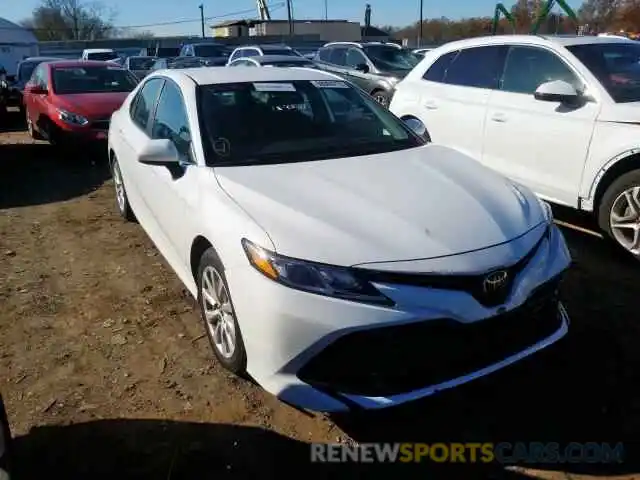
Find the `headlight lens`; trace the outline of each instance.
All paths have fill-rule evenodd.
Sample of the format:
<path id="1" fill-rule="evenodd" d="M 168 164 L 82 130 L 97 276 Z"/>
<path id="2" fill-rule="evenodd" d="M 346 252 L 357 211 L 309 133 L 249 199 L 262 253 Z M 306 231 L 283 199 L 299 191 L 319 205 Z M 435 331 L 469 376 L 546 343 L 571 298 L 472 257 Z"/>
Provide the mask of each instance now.
<path id="1" fill-rule="evenodd" d="M 348 300 L 392 306 L 394 302 L 380 292 L 369 282 L 358 278 L 356 273 L 352 269 L 316 263 L 282 256 L 258 246 L 243 238 L 242 244 L 249 260 L 253 267 L 270 279 L 292 288 L 322 295 Z"/>
<path id="2" fill-rule="evenodd" d="M 80 115 L 60 109 L 58 109 L 59 115 L 60 120 L 70 124 L 81 126 L 85 126 L 89 123 L 88 119 Z"/>

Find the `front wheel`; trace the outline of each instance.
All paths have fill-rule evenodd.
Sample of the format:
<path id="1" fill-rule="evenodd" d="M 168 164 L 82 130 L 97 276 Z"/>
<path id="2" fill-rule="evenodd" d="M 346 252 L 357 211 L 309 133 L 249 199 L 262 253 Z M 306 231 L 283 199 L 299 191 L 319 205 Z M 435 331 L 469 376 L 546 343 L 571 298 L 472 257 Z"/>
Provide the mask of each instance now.
<path id="1" fill-rule="evenodd" d="M 198 271 L 198 300 L 202 317 L 207 335 L 215 355 L 223 367 L 235 374 L 242 375 L 246 370 L 246 354 L 244 344 L 226 280 L 224 267 L 214 248 L 210 248 L 202 255 Z"/>
<path id="2" fill-rule="evenodd" d="M 116 200 L 116 204 L 120 215 L 127 221 L 135 221 L 135 216 L 129 202 L 120 168 L 117 159 L 114 158 L 112 164 L 112 171 Z"/>
<path id="3" fill-rule="evenodd" d="M 599 225 L 603 231 L 621 247 L 640 261 L 640 170 L 634 170 L 623 175 L 613 182 L 606 191 L 601 201 L 598 213 L 598 219 Z"/>

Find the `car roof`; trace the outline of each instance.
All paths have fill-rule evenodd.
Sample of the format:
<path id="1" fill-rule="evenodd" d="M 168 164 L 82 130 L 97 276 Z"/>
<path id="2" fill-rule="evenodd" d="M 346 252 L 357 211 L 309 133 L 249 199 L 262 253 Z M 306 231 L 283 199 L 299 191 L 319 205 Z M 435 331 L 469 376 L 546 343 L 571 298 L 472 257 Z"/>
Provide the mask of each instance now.
<path id="1" fill-rule="evenodd" d="M 332 74 L 318 70 L 306 69 L 290 69 L 268 68 L 242 67 L 230 68 L 223 66 L 219 67 L 206 67 L 168 70 L 161 70 L 151 76 L 164 76 L 172 79 L 178 83 L 183 84 L 185 80 L 189 79 L 199 85 L 207 85 L 231 83 L 282 81 L 283 82 L 291 81 L 334 80 L 342 78 Z"/>
<path id="2" fill-rule="evenodd" d="M 636 43 L 632 40 L 608 37 L 569 35 L 497 35 L 491 36 L 476 37 L 447 43 L 442 46 L 448 50 L 456 48 L 464 48 L 473 46 L 488 45 L 515 44 L 514 43 L 529 45 L 552 46 L 567 46 L 587 44 L 595 44 L 618 43 L 628 42 Z"/>
<path id="3" fill-rule="evenodd" d="M 62 67 L 66 68 L 73 67 L 96 66 L 107 66 L 111 68 L 123 68 L 119 64 L 100 61 L 94 60 L 56 60 L 58 61 L 47 62 L 48 65 L 53 68 L 58 67 Z"/>
<path id="4" fill-rule="evenodd" d="M 40 62 L 45 62 L 60 61 L 65 60 L 58 57 L 46 57 L 42 56 L 44 57 L 28 57 L 20 61 L 19 63 Z"/>
<path id="5" fill-rule="evenodd" d="M 91 48 L 87 49 L 84 49 L 83 52 L 86 53 L 110 53 L 114 52 L 114 50 L 109 48 Z"/>
<path id="6" fill-rule="evenodd" d="M 303 57 L 299 57 L 287 55 L 265 55 L 257 57 L 248 57 L 259 63 L 265 63 L 282 61 L 291 62 L 308 63 L 311 61 L 308 59 Z"/>

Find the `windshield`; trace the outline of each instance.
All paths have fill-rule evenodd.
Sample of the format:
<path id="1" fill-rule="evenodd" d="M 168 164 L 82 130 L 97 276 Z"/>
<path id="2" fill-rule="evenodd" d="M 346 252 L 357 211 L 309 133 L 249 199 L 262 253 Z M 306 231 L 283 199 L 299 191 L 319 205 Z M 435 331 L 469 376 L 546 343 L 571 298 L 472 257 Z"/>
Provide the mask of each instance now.
<path id="1" fill-rule="evenodd" d="M 264 54 L 267 55 L 277 55 L 296 56 L 300 56 L 294 50 L 288 49 L 273 49 L 269 48 L 264 50 Z"/>
<path id="2" fill-rule="evenodd" d="M 195 56 L 206 57 L 228 57 L 229 53 L 225 47 L 214 45 L 195 45 L 194 50 Z"/>
<path id="3" fill-rule="evenodd" d="M 120 57 L 114 52 L 95 52 L 93 53 L 88 53 L 87 55 L 87 60 L 105 61 L 118 59 Z"/>
<path id="4" fill-rule="evenodd" d="M 133 57 L 129 59 L 129 68 L 132 70 L 147 70 L 151 69 L 156 59 L 152 57 L 146 58 L 142 57 L 134 58 Z"/>
<path id="5" fill-rule="evenodd" d="M 295 61 L 277 60 L 279 61 L 274 61 L 262 62 L 263 67 L 264 66 L 289 67 L 309 67 L 314 65 L 313 62 L 307 61 Z"/>
<path id="6" fill-rule="evenodd" d="M 17 77 L 19 81 L 24 83 L 28 82 L 32 74 L 35 69 L 41 62 L 25 62 L 20 64 Z"/>
<path id="7" fill-rule="evenodd" d="M 411 70 L 418 62 L 416 58 L 410 52 L 393 46 L 377 45 L 374 46 L 370 45 L 363 48 L 366 53 L 377 68 L 381 70 Z"/>
<path id="8" fill-rule="evenodd" d="M 640 101 L 640 44 L 624 42 L 619 43 L 586 44 L 567 47 L 573 54 L 583 62 L 586 66 L 598 79 L 616 103 L 635 102 Z"/>
<path id="9" fill-rule="evenodd" d="M 209 85 L 200 87 L 198 102 L 204 142 L 209 162 L 218 165 L 241 165 L 265 163 L 286 163 L 375 154 L 419 146 L 423 143 L 398 119 L 368 96 L 351 87 L 342 80 L 242 83 Z"/>
<path id="10" fill-rule="evenodd" d="M 137 80 L 127 71 L 119 67 L 111 66 L 84 66 L 80 67 L 54 67 L 52 76 L 54 93 L 61 94 L 97 93 L 106 92 L 128 92 L 133 90 L 137 84 Z"/>

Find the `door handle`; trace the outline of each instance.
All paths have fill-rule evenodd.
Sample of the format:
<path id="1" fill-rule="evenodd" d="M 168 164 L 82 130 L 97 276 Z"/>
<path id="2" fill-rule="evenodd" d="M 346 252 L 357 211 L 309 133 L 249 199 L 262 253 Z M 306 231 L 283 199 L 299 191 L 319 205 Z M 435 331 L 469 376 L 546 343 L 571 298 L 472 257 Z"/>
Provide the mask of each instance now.
<path id="1" fill-rule="evenodd" d="M 426 101 L 424 105 L 426 109 L 430 110 L 434 110 L 438 109 L 438 105 L 433 101 Z"/>
<path id="2" fill-rule="evenodd" d="M 506 116 L 502 113 L 495 113 L 491 116 L 491 120 L 495 122 L 502 123 L 506 122 Z"/>

